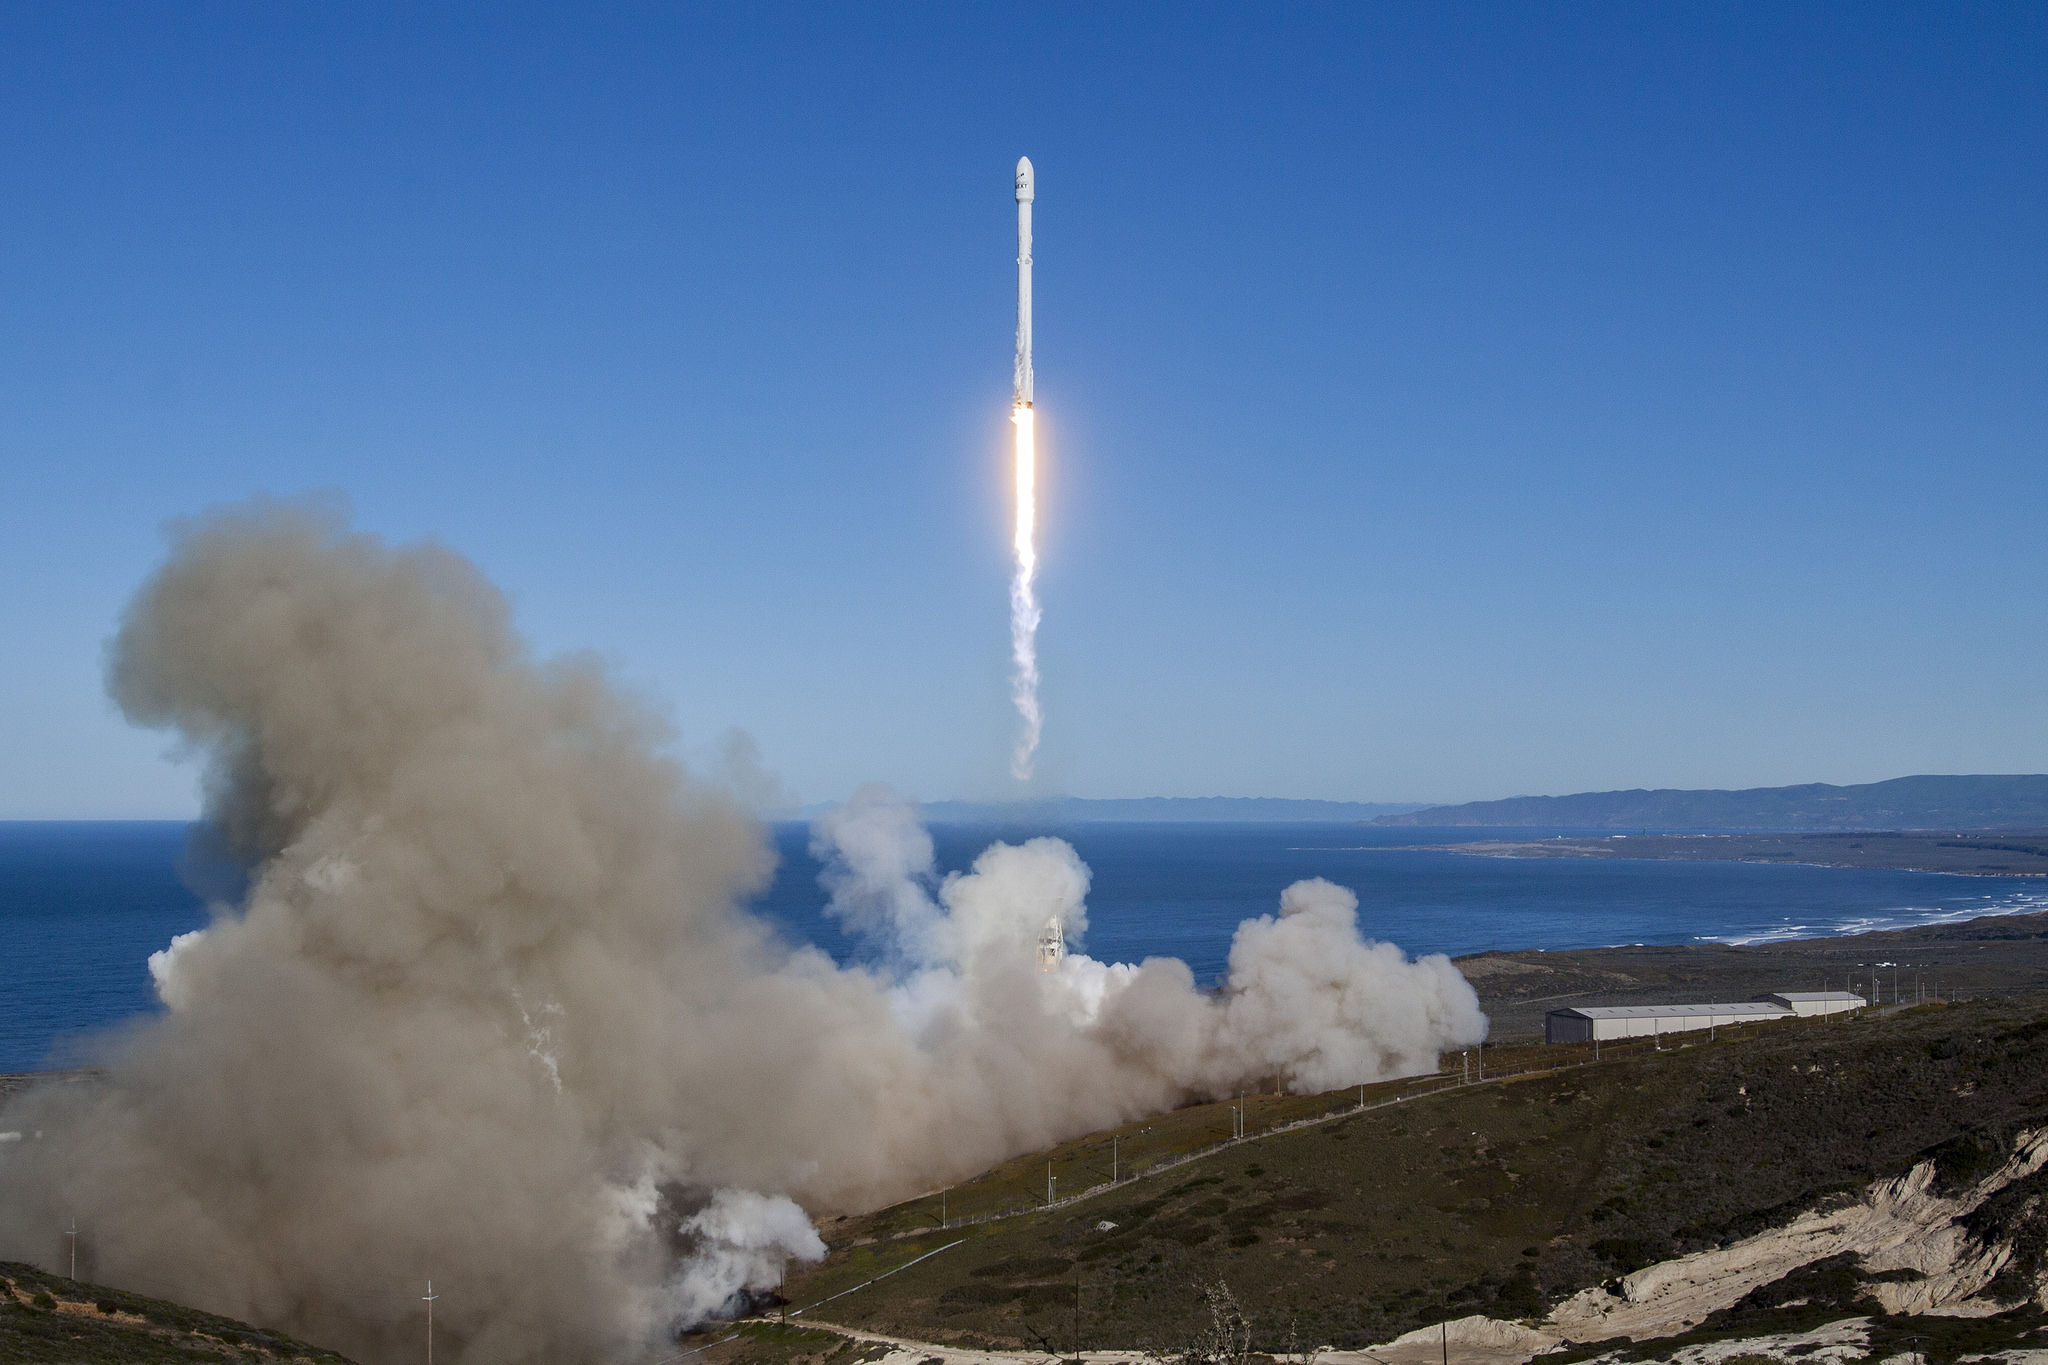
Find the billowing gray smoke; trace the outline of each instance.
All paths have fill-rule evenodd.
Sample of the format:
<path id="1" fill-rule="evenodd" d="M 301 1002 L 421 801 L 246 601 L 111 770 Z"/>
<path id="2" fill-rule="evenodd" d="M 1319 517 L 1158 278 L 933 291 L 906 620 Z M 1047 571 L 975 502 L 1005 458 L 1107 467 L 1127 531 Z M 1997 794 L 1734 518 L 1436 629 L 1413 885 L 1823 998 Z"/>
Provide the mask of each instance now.
<path id="1" fill-rule="evenodd" d="M 1317 880 L 1287 888 L 1277 914 L 1240 927 L 1223 992 L 1202 994 L 1179 961 L 1110 966 L 1076 955 L 1041 973 L 1034 941 L 1052 913 L 1079 936 L 1088 871 L 1059 840 L 991 846 L 968 873 L 938 881 L 915 809 L 871 789 L 815 829 L 836 914 L 883 945 L 886 969 L 852 969 L 782 943 L 740 907 L 772 870 L 761 829 L 734 804 L 662 756 L 669 732 L 587 660 L 533 661 L 510 630 L 505 602 L 470 565 L 442 549 L 386 547 L 316 508 L 264 503 L 218 513 L 177 530 L 169 562 L 135 598 L 111 650 L 111 689 L 130 718 L 175 730 L 207 757 L 211 824 L 253 871 L 245 903 L 151 961 L 168 1011 L 106 1044 L 104 1083 L 45 1092 L 16 1106 L 7 1125 L 42 1134 L 0 1150 L 0 1254 L 50 1260 L 56 1231 L 75 1215 L 100 1277 L 287 1329 L 376 1362 L 415 1351 L 424 1280 L 436 1282 L 437 1350 L 460 1362 L 633 1356 L 822 1247 L 804 1213 L 866 1207 L 969 1175 L 1018 1151 L 1271 1078 L 1308 1092 L 1421 1070 L 1485 1032 L 1474 995 L 1448 962 L 1360 941 L 1351 893 Z"/>

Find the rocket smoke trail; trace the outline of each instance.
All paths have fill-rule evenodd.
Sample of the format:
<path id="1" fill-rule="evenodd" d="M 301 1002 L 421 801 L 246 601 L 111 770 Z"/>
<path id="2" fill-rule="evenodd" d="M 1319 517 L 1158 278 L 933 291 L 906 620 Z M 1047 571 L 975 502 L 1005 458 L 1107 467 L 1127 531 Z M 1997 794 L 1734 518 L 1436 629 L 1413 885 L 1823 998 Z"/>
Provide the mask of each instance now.
<path id="1" fill-rule="evenodd" d="M 1032 407 L 1023 404 L 1012 412 L 1016 430 L 1015 476 L 1017 500 L 1014 545 L 1016 564 L 1010 594 L 1013 665 L 1012 697 L 1024 724 L 1012 755 L 1011 772 L 1020 782 L 1030 779 L 1042 728 L 1042 717 L 1037 695 L 1039 676 L 1034 639 L 1042 614 L 1035 595 L 1035 449 Z"/>
<path id="2" fill-rule="evenodd" d="M 1018 228 L 1018 305 L 1013 410 L 1015 430 L 1015 569 L 1010 594 L 1013 667 L 1011 695 L 1024 724 L 1010 762 L 1013 776 L 1022 782 L 1030 778 L 1042 728 L 1042 716 L 1037 695 L 1039 679 L 1035 640 L 1042 613 L 1035 596 L 1035 444 L 1032 365 L 1031 224 L 1034 189 L 1033 170 L 1028 158 L 1019 158 L 1015 175 Z"/>

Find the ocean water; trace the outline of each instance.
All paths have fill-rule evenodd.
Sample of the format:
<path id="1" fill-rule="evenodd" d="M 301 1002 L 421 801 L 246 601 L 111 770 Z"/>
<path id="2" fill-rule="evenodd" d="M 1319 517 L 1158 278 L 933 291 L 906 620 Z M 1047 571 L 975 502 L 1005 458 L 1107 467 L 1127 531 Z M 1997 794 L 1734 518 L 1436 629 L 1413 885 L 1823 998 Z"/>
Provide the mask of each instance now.
<path id="1" fill-rule="evenodd" d="M 1243 919 L 1275 911 L 1281 890 L 1294 880 L 1321 875 L 1358 893 L 1363 932 L 1419 953 L 1705 941 L 1758 942 L 2048 908 L 2038 883 L 1944 874 L 1703 862 L 1478 858 L 1431 847 L 1474 838 L 1474 831 L 1317 825 L 1095 824 L 1056 829 L 938 826 L 933 830 L 941 871 L 964 870 L 989 842 L 1051 832 L 1072 842 L 1093 873 L 1085 951 L 1105 961 L 1180 956 L 1205 983 L 1224 973 L 1232 933 Z M 206 902 L 180 876 L 188 828 L 174 823 L 0 823 L 0 1073 L 63 1064 L 87 1057 L 92 1035 L 156 1008 L 145 962 L 173 936 L 207 924 Z M 812 942 L 841 961 L 863 961 L 871 952 L 826 915 L 805 827 L 787 824 L 772 831 L 780 858 L 778 878 L 753 908 L 794 940 Z M 1487 831 L 1531 837 L 1570 831 Z"/>

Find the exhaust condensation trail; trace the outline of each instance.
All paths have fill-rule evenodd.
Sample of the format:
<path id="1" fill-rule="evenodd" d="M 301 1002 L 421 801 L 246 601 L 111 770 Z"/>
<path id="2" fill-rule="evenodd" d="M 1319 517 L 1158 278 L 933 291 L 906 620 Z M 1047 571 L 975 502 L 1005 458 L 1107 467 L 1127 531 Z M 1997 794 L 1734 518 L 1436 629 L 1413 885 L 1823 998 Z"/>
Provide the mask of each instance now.
<path id="1" fill-rule="evenodd" d="M 1031 220 L 1035 194 L 1033 170 L 1028 158 L 1020 158 L 1014 174 L 1018 221 L 1018 306 L 1013 408 L 1015 430 L 1015 568 L 1010 595 L 1013 666 L 1011 695 L 1024 725 L 1012 755 L 1011 770 L 1016 780 L 1029 781 L 1042 729 L 1042 716 L 1038 699 L 1039 674 L 1035 639 L 1042 614 L 1035 595 L 1036 552 L 1035 547 L 1035 440 L 1032 373 Z"/>
<path id="2" fill-rule="evenodd" d="M 1039 680 L 1035 636 L 1042 614 L 1035 595 L 1035 446 L 1033 409 L 1025 404 L 1012 411 L 1016 430 L 1015 468 L 1016 502 L 1014 545 L 1016 564 L 1010 593 L 1013 664 L 1012 697 L 1024 724 L 1012 757 L 1012 775 L 1020 781 L 1029 780 L 1043 724 L 1037 693 Z"/>

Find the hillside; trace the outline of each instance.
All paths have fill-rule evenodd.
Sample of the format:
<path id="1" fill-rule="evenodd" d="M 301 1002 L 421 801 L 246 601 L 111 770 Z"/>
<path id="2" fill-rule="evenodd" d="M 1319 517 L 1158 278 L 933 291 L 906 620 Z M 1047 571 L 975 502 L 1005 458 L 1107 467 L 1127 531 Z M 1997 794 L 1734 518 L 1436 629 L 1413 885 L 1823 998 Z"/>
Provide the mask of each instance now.
<path id="1" fill-rule="evenodd" d="M 1850 786 L 1819 784 L 1740 790 L 1637 790 L 1527 797 L 1435 807 L 1374 817 L 1372 824 L 1389 826 L 1671 830 L 2007 829 L 2048 827 L 2048 775 L 1929 776 Z"/>
<path id="2" fill-rule="evenodd" d="M 72 1280 L 19 1263 L 0 1263 L 0 1362 L 42 1365 L 191 1365 L 195 1362 L 307 1362 L 311 1365 L 350 1365 L 343 1357 L 266 1330 L 136 1294 Z"/>
<path id="3" fill-rule="evenodd" d="M 811 1312 L 835 1324 L 959 1346 L 1172 1348 L 1202 1316 L 1196 1285 L 1222 1276 L 1252 1312 L 1259 1350 L 1285 1350 L 1288 1339 L 1353 1349 L 1452 1317 L 1537 1318 L 1566 1299 L 1657 1261 L 1743 1239 L 1930 1158 L 1943 1190 L 1998 1168 L 2019 1133 L 2048 1119 L 2048 997 L 1924 1007 L 1876 1019 L 1785 1025 L 1498 1084 L 1464 1086 L 1262 1138 L 1064 1207 L 940 1232 L 933 1200 L 827 1225 L 831 1257 L 785 1290 L 793 1305 L 810 1305 L 934 1251 L 940 1253 Z M 1747 1300 L 1747 1327 L 1774 1312 L 1854 1302 L 1869 1289 L 1853 1263 L 1821 1287 Z M 2030 1247 L 2048 1238 L 2037 1192 L 2027 1186 L 2004 1208 L 2005 1234 Z M 1100 1158 L 1108 1133 L 1036 1157 L 1066 1171 Z M 1204 1106 L 1171 1116 L 1228 1133 L 1228 1106 Z M 1354 1096 L 1328 1096 L 1324 1107 L 1355 1104 Z M 923 1217 L 924 1232 L 898 1231 Z"/>

